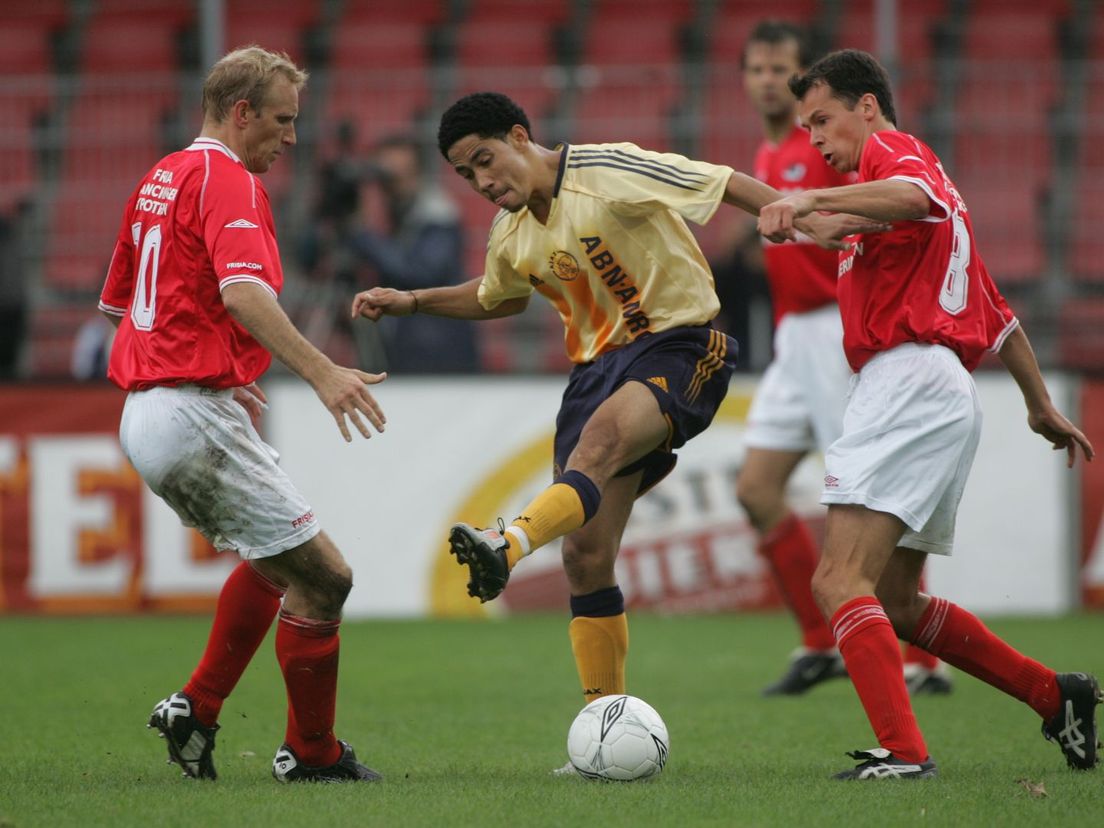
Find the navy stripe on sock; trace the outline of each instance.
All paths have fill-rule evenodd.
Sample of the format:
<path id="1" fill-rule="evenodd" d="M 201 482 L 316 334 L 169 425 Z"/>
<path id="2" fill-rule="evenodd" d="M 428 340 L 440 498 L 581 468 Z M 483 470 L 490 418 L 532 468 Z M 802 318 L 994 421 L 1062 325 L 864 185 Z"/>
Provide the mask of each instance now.
<path id="1" fill-rule="evenodd" d="M 581 596 L 570 596 L 570 603 L 572 617 L 606 617 L 619 615 L 625 613 L 624 598 L 618 585 Z"/>
<path id="2" fill-rule="evenodd" d="M 571 486 L 579 496 L 584 510 L 584 523 L 590 520 L 596 513 L 600 505 L 601 494 L 595 483 L 583 473 L 575 470 L 569 470 L 560 477 L 556 482 Z"/>

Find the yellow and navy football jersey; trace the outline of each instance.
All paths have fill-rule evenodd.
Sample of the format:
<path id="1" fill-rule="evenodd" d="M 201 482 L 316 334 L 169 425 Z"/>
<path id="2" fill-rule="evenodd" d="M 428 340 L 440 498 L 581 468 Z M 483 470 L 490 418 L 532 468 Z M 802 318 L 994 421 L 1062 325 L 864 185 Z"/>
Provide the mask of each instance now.
<path id="1" fill-rule="evenodd" d="M 564 146 L 548 222 L 543 225 L 525 208 L 515 213 L 499 212 L 491 226 L 485 270 L 478 296 L 483 307 L 489 310 L 504 300 L 528 296 L 534 289 L 551 300 L 565 322 L 565 349 L 572 362 L 585 363 L 648 332 L 660 332 L 678 326 L 706 324 L 720 310 L 711 272 L 684 218 L 704 225 L 720 204 L 733 168 L 691 160 L 679 155 L 645 151 L 630 143 Z"/>

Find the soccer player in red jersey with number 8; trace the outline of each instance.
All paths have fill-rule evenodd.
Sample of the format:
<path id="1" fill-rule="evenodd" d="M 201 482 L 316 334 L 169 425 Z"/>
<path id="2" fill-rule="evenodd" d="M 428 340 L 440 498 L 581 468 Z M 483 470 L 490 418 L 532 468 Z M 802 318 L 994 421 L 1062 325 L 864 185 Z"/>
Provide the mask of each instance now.
<path id="1" fill-rule="evenodd" d="M 843 333 L 837 297 L 838 254 L 802 237 L 792 244 L 768 244 L 763 252 L 775 318 L 774 357 L 760 383 L 748 416 L 745 458 L 737 484 L 738 497 L 759 537 L 757 549 L 770 565 L 776 583 L 800 626 L 802 641 L 783 676 L 763 690 L 764 695 L 798 695 L 829 679 L 846 675 L 834 638 L 812 595 L 811 582 L 818 560 L 817 544 L 809 528 L 786 502 L 786 485 L 809 450 L 825 451 L 840 435 L 851 371 L 842 348 Z M 766 20 L 752 30 L 743 52 L 743 78 L 748 98 L 762 119 L 765 137 L 755 157 L 754 177 L 783 193 L 855 183 L 855 174 L 834 171 L 811 144 L 797 121 L 796 102 L 786 85 L 789 78 L 812 64 L 808 35 L 794 23 Z M 935 657 L 912 645 L 903 656 L 906 681 L 911 693 L 948 693 L 951 689 L 950 679 Z"/>
<path id="2" fill-rule="evenodd" d="M 1057 741 L 1070 767 L 1090 770 L 1097 762 L 1095 708 L 1102 696 L 1096 678 L 1083 673 L 1059 673 L 1013 649 L 965 609 L 919 591 L 918 581 L 927 555 L 951 553 L 955 516 L 980 435 L 981 414 L 971 373 L 986 351 L 996 352 L 1023 392 L 1030 428 L 1066 453 L 1071 467 L 1079 450 L 1090 460 L 1093 446 L 1052 404 L 1026 335 L 996 288 L 978 254 L 967 207 L 931 149 L 915 138 L 898 130 L 888 76 L 874 58 L 863 52 L 847 50 L 828 55 L 789 83 L 813 145 L 837 172 L 859 171 L 859 184 L 794 193 L 760 209 L 759 231 L 774 242 L 795 238 L 794 221 L 815 211 L 839 211 L 893 223 L 891 232 L 854 237 L 851 249 L 841 254 L 839 293 L 846 356 L 855 372 L 841 436 L 828 450 L 823 502 L 829 505 L 826 540 L 813 582 L 813 593 L 830 624 L 852 680 L 878 740 L 879 748 L 852 753 L 859 766 L 836 774 L 839 779 L 922 778 L 937 774 L 905 689 L 898 636 L 1028 704 L 1041 716 L 1044 736 Z"/>
<path id="3" fill-rule="evenodd" d="M 109 378 L 129 392 L 119 430 L 123 451 L 150 488 L 219 549 L 234 549 L 243 559 L 222 588 L 206 652 L 185 687 L 157 704 L 148 723 L 166 739 L 170 757 L 189 777 L 216 779 L 212 754 L 220 709 L 277 616 L 276 653 L 286 683 L 289 708 L 285 743 L 276 753 L 272 773 L 281 781 L 370 781 L 378 779 L 333 732 L 341 609 L 352 584 L 350 569 L 254 427 L 266 400 L 255 382 L 275 356 L 312 386 L 349 441 L 348 419 L 366 437 L 371 435 L 362 417 L 382 432 L 385 417 L 366 387 L 385 377 L 335 365 L 300 335 L 276 301 L 283 280 L 267 193 L 258 178 L 294 141 L 299 91 L 307 76 L 284 55 L 249 46 L 226 55 L 211 69 L 203 88 L 204 120 L 200 136 L 188 148 L 165 157 L 143 178 L 128 202 L 99 307 L 119 327 L 110 358 Z"/>

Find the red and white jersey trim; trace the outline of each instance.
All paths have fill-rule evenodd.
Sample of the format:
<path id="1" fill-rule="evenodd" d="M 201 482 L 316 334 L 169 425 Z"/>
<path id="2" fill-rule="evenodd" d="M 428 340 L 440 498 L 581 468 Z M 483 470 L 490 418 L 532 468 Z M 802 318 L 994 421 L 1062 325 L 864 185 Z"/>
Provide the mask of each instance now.
<path id="1" fill-rule="evenodd" d="M 1019 326 L 1019 319 L 1014 316 L 997 337 L 989 350 L 994 353 L 998 353 L 1001 349 L 1008 336 Z M 999 308 L 990 300 L 990 304 L 999 312 Z"/>
<path id="2" fill-rule="evenodd" d="M 106 313 L 116 316 L 123 316 L 127 313 L 127 308 L 109 305 L 101 300 L 98 304 L 98 309 Z"/>
<path id="3" fill-rule="evenodd" d="M 236 162 L 241 163 L 241 159 L 221 141 L 213 138 L 200 136 L 194 139 L 193 143 L 186 148 L 185 151 L 206 151 L 210 150 L 219 151 L 231 159 Z"/>
<path id="4" fill-rule="evenodd" d="M 923 179 L 909 176 L 897 175 L 886 179 L 906 182 L 919 187 L 928 197 L 930 201 L 942 210 L 942 215 L 938 215 L 932 212 L 918 221 L 937 223 L 945 221 L 951 216 L 951 210 L 946 202 L 936 196 L 930 184 Z M 913 156 L 907 156 L 904 158 L 913 158 L 918 161 L 922 160 Z"/>

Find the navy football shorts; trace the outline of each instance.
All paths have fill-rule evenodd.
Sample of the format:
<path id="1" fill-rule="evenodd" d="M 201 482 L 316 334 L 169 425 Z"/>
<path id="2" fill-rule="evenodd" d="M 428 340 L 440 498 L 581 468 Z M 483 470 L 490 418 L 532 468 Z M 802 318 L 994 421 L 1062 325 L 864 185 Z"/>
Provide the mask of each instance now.
<path id="1" fill-rule="evenodd" d="M 738 349 L 736 340 L 706 325 L 676 328 L 643 336 L 632 343 L 602 355 L 593 362 L 577 365 L 572 370 L 557 418 L 554 450 L 555 478 L 561 475 L 586 423 L 597 408 L 627 381 L 640 381 L 653 393 L 670 427 L 668 442 L 619 472 L 617 476 L 626 476 L 642 469 L 644 473 L 639 492 L 647 491 L 671 472 L 677 462 L 673 451 L 704 430 L 711 422 L 727 393 Z"/>

